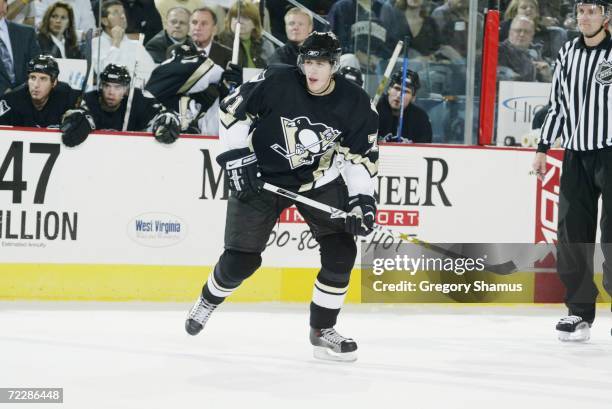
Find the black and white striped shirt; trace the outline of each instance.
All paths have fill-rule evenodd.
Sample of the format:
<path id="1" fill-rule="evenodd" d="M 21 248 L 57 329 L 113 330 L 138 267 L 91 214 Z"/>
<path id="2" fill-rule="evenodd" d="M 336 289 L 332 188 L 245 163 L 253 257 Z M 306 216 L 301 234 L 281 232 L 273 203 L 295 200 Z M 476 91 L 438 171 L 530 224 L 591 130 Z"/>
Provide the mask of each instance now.
<path id="1" fill-rule="evenodd" d="M 581 36 L 566 43 L 560 51 L 556 61 L 550 97 L 550 106 L 541 133 L 541 140 L 538 147 L 538 152 L 546 152 L 557 137 L 562 136 L 564 148 L 579 151 L 596 150 L 612 146 L 612 124 L 608 124 L 611 116 L 612 92 L 612 41 L 608 33 L 604 39 L 597 47 L 587 47 Z"/>

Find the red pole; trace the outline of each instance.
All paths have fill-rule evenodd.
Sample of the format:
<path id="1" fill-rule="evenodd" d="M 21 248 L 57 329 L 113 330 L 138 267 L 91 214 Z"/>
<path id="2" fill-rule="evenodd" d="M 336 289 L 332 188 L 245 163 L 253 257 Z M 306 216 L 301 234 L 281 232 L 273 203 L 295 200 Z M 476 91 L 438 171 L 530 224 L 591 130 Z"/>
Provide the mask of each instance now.
<path id="1" fill-rule="evenodd" d="M 498 0 L 490 0 L 488 9 L 486 12 L 486 17 L 484 33 L 481 87 L 480 102 L 479 145 L 488 145 L 492 144 L 495 111 L 497 79 L 496 79 L 498 59 L 499 35 L 499 25 L 500 17 Z"/>

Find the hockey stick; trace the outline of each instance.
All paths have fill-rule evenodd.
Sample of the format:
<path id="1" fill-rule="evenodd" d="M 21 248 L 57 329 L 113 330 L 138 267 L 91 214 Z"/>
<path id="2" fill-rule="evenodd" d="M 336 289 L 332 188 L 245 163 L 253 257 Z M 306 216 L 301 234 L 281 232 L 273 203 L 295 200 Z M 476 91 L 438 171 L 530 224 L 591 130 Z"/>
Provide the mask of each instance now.
<path id="1" fill-rule="evenodd" d="M 398 58 L 403 46 L 403 41 L 399 40 L 397 44 L 385 70 L 383 77 L 380 82 L 373 98 L 372 99 L 372 105 L 376 106 L 381 97 L 385 90 L 388 81 L 394 68 Z"/>
<path id="2" fill-rule="evenodd" d="M 408 67 L 408 37 L 405 38 L 403 61 L 402 74 L 402 81 L 400 103 L 400 113 L 397 131 L 397 137 L 400 142 L 402 140 L 403 128 L 404 113 L 405 105 L 404 99 L 406 92 L 406 83 Z"/>
<path id="3" fill-rule="evenodd" d="M 241 0 L 238 0 L 237 9 L 237 13 L 235 30 L 233 42 L 232 59 L 232 64 L 238 64 L 239 51 L 240 43 L 240 36 L 241 26 L 240 22 L 241 14 Z"/>
<path id="4" fill-rule="evenodd" d="M 139 61 L 135 61 L 134 65 L 134 69 L 132 75 L 132 82 L 131 80 L 126 109 L 122 129 L 124 132 L 127 131 L 132 105 L 134 93 L 136 78 L 136 73 L 138 62 Z"/>
<path id="5" fill-rule="evenodd" d="M 76 107 L 78 108 L 81 104 L 84 99 L 85 93 L 87 88 L 89 76 L 91 72 L 92 64 L 92 49 L 93 33 L 93 29 L 89 29 L 85 35 L 85 49 L 84 49 L 86 60 L 87 67 L 86 68 L 85 76 L 81 85 L 81 93 L 80 97 L 77 101 Z"/>
<path id="6" fill-rule="evenodd" d="M 299 194 L 276 186 L 269 183 L 263 183 L 263 189 L 278 195 L 306 205 L 329 214 L 331 219 L 344 219 L 348 216 L 347 212 L 303 196 Z M 412 244 L 415 244 L 450 258 L 459 259 L 464 259 L 468 257 L 433 244 L 414 238 L 409 237 L 404 234 L 399 234 L 376 223 L 374 230 L 393 238 L 395 240 L 402 240 Z M 506 275 L 517 271 L 517 265 L 511 260 L 500 264 L 484 265 L 483 271 L 485 271 L 501 275 Z"/>

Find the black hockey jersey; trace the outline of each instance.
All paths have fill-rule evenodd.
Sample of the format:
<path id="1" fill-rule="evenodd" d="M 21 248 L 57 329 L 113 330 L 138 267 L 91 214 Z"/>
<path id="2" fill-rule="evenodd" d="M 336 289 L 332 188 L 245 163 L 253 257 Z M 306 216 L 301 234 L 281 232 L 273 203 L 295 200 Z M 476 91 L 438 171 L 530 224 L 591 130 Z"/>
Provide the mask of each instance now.
<path id="1" fill-rule="evenodd" d="M 220 125 L 220 136 L 229 148 L 250 146 L 256 154 L 264 181 L 296 191 L 307 191 L 339 175 L 338 162 L 348 167 L 344 173 L 350 193 L 373 194 L 373 188 L 370 184 L 377 173 L 378 149 L 376 144 L 377 136 L 378 116 L 367 95 L 363 90 L 340 75 L 334 76 L 335 86 L 332 92 L 323 96 L 315 96 L 308 92 L 305 77 L 297 67 L 279 64 L 270 66 L 265 71 L 233 92 L 221 104 Z"/>
<path id="2" fill-rule="evenodd" d="M 85 101 L 90 112 L 93 118 L 97 129 L 102 130 L 111 130 L 122 131 L 127 107 L 127 94 L 123 99 L 119 108 L 113 112 L 109 112 L 102 109 L 100 92 L 97 90 L 86 93 L 85 97 Z M 140 89 L 135 88 L 132 103 L 129 121 L 127 131 L 144 131 L 148 130 L 151 120 L 164 108 L 153 98 L 149 98 L 145 97 Z"/>
<path id="3" fill-rule="evenodd" d="M 42 109 L 38 110 L 34 107 L 27 83 L 21 85 L 1 97 L 0 104 L 0 124 L 5 125 L 35 127 L 60 127 L 62 117 L 66 111 L 75 108 L 81 94 L 80 91 L 72 89 L 67 83 L 62 82 L 58 82 L 51 92 L 48 101 Z"/>

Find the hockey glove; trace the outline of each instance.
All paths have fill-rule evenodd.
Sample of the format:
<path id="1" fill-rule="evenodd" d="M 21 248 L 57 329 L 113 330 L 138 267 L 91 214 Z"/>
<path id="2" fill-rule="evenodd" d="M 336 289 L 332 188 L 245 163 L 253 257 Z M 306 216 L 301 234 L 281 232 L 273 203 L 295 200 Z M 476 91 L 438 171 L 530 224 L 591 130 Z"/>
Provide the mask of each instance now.
<path id="1" fill-rule="evenodd" d="M 401 143 L 405 142 L 403 138 L 393 134 L 389 133 L 384 138 L 385 142 Z"/>
<path id="2" fill-rule="evenodd" d="M 208 111 L 218 97 L 220 93 L 218 84 L 210 84 L 205 90 L 188 95 L 201 105 L 200 112 L 204 112 Z"/>
<path id="3" fill-rule="evenodd" d="M 222 80 L 229 84 L 234 88 L 240 86 L 243 82 L 243 69 L 241 65 L 234 64 L 230 62 L 228 66 L 221 76 Z"/>
<path id="4" fill-rule="evenodd" d="M 66 111 L 62 119 L 60 129 L 62 133 L 62 141 L 65 146 L 72 147 L 79 145 L 86 140 L 91 131 L 95 130 L 95 123 L 89 112 L 84 109 L 80 108 Z"/>
<path id="5" fill-rule="evenodd" d="M 237 193 L 258 193 L 262 190 L 263 182 L 259 179 L 259 175 L 256 155 L 248 148 L 243 148 L 239 149 L 232 149 L 217 156 L 217 162 L 222 166 L 226 173 L 226 176 L 229 181 L 229 185 L 231 190 Z"/>
<path id="6" fill-rule="evenodd" d="M 177 115 L 173 112 L 164 109 L 152 119 L 152 131 L 157 141 L 161 143 L 169 144 L 174 142 L 178 139 L 180 132 L 180 123 Z"/>
<path id="7" fill-rule="evenodd" d="M 348 209 L 347 210 L 348 214 L 345 221 L 345 231 L 354 235 L 366 236 L 372 232 L 374 226 L 376 211 L 376 202 L 373 196 L 359 194 L 358 195 L 349 197 Z"/>

